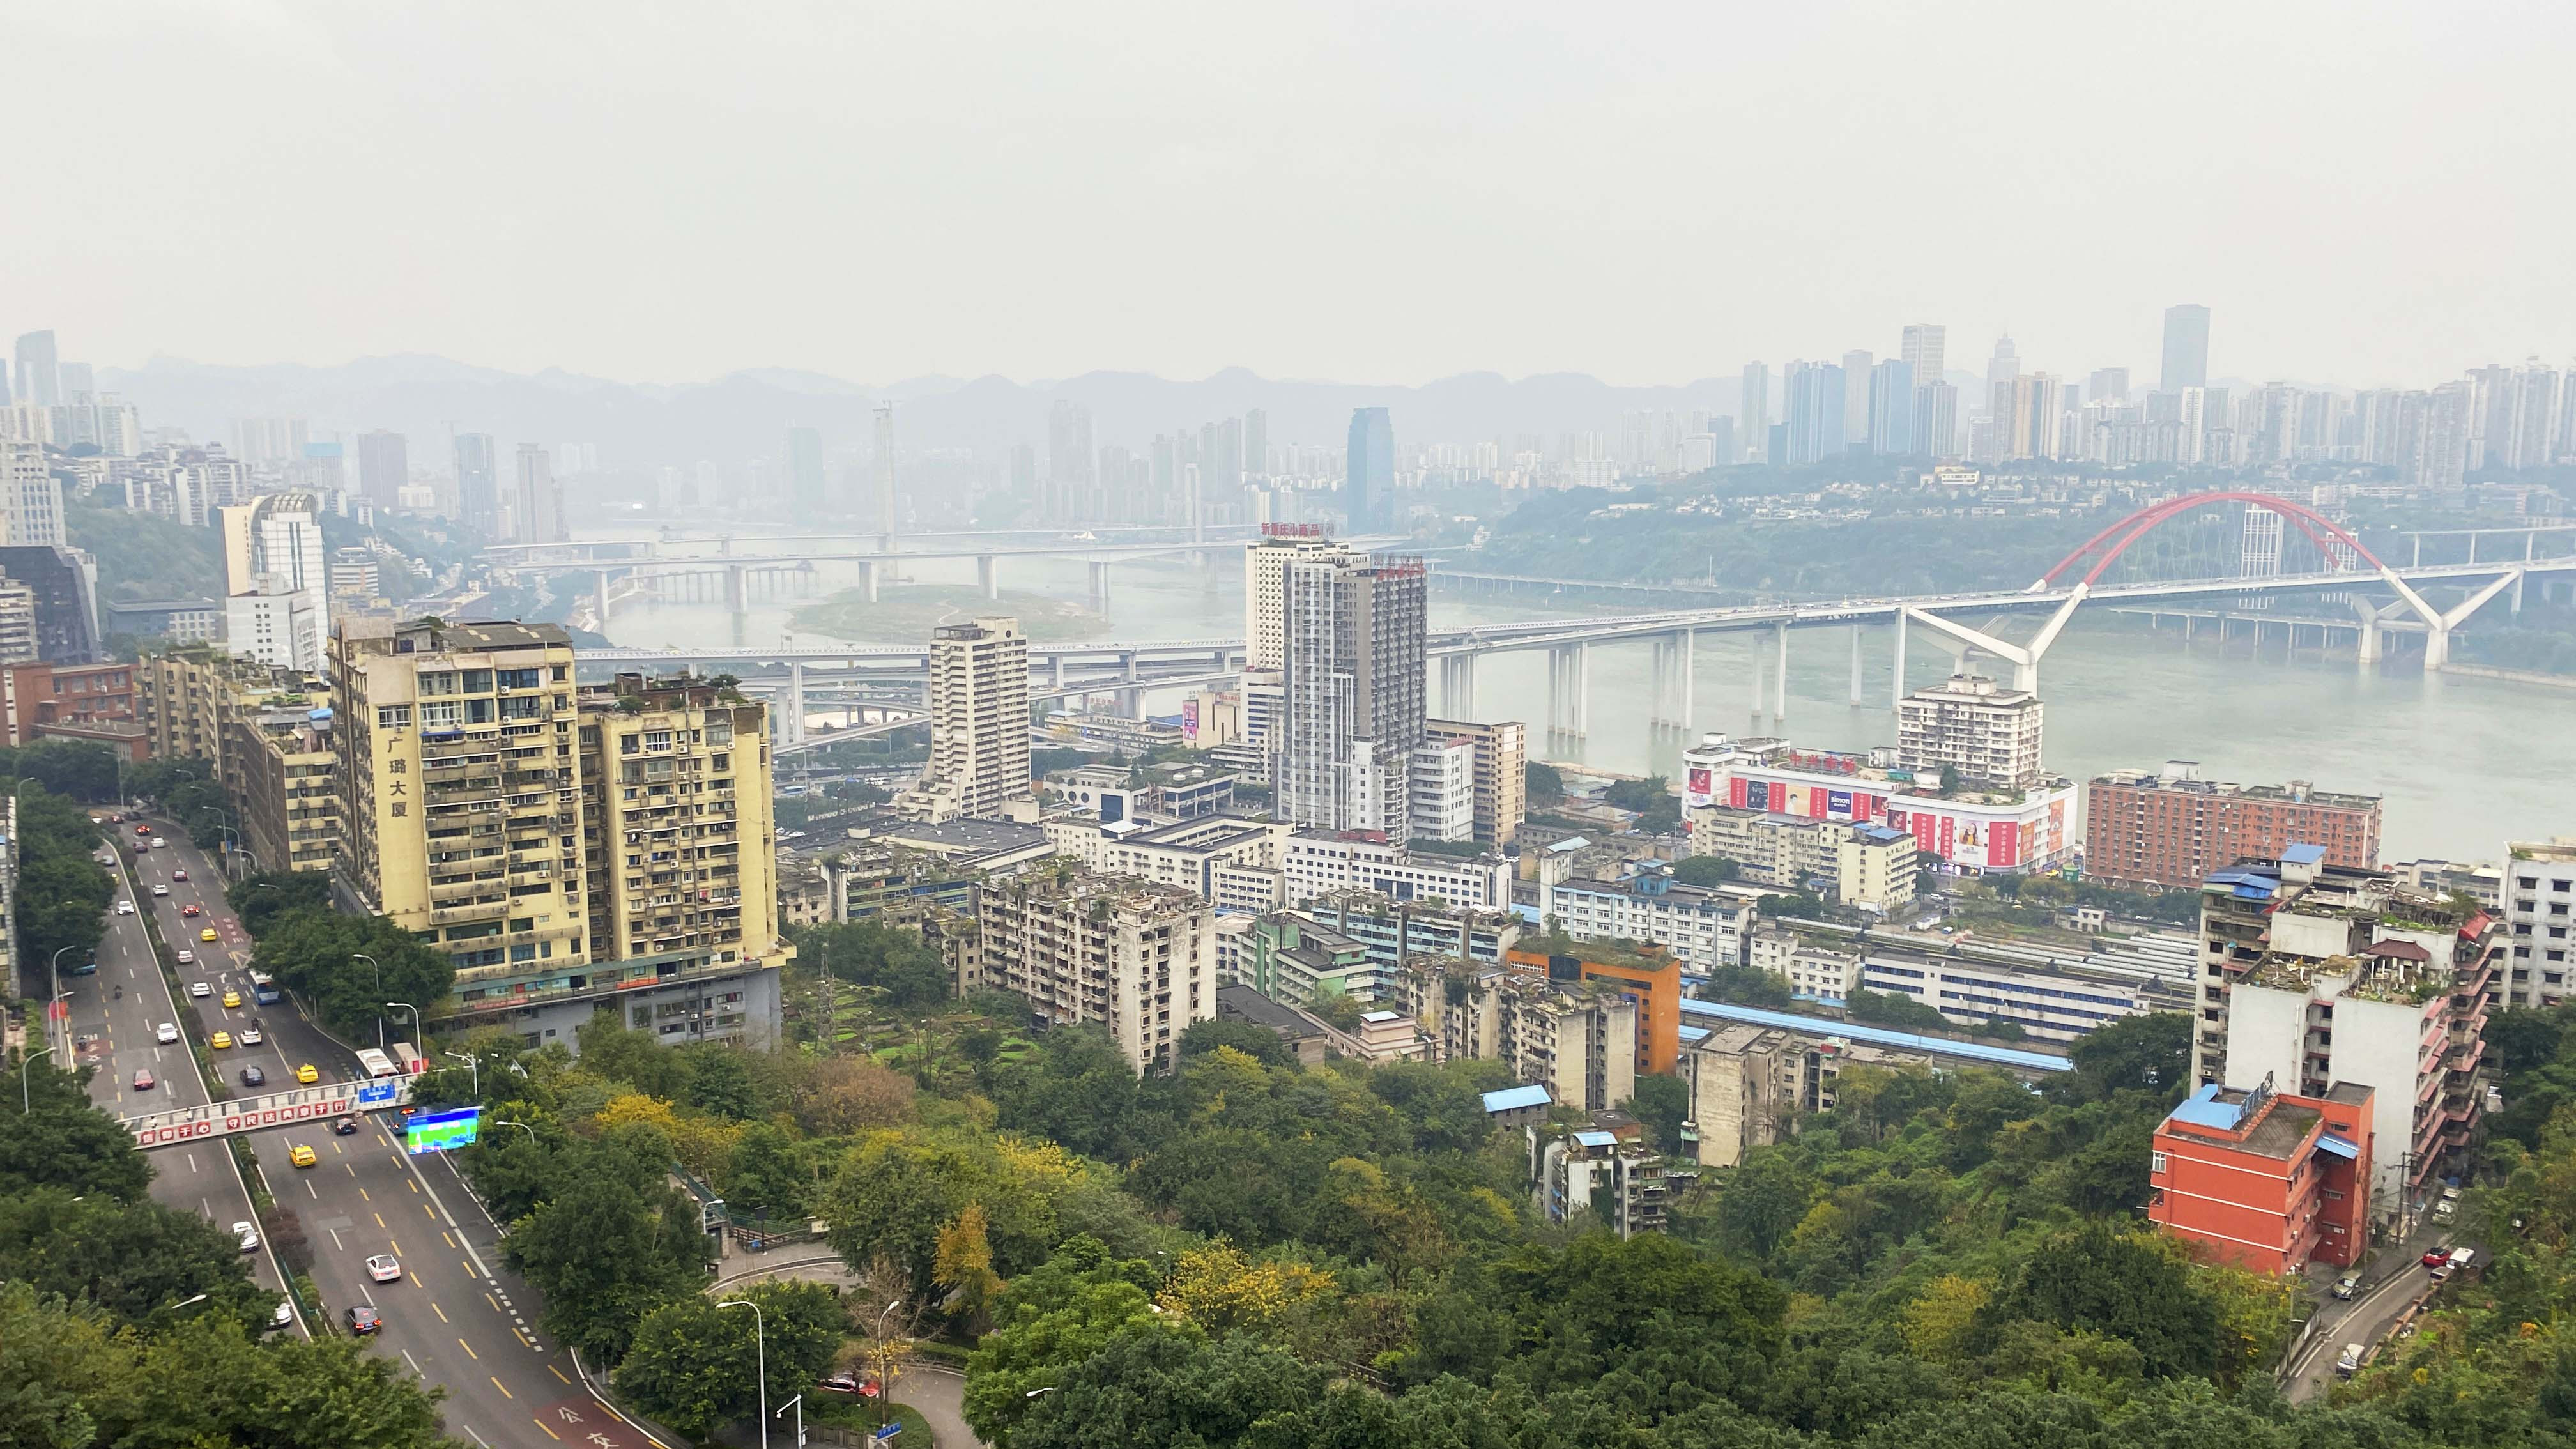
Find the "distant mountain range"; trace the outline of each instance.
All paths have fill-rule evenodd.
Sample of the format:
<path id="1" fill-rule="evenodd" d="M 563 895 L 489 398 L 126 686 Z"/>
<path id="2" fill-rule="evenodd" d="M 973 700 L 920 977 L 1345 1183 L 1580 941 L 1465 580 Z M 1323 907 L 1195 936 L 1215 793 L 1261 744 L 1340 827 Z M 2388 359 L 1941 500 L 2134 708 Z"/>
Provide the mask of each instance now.
<path id="1" fill-rule="evenodd" d="M 1097 372 L 1057 381 L 926 377 L 875 387 L 796 370 L 759 368 L 688 386 L 630 384 L 556 371 L 516 374 L 410 353 L 323 368 L 297 365 L 226 367 L 158 357 L 139 369 L 103 369 L 99 385 L 137 405 L 146 428 L 176 424 L 200 440 L 230 441 L 234 419 L 300 416 L 318 436 L 388 429 L 407 435 L 415 467 L 444 471 L 450 432 L 486 432 L 505 442 L 593 443 L 607 470 L 782 455 L 789 427 L 815 427 L 833 454 L 864 449 L 872 435 L 871 409 L 881 399 L 896 402 L 898 435 L 904 451 L 965 449 L 996 460 L 1019 442 L 1046 454 L 1051 407 L 1066 398 L 1090 410 L 1094 444 L 1146 449 L 1153 437 L 1265 408 L 1272 443 L 1340 445 L 1354 407 L 1388 406 L 1400 440 L 1466 443 L 1538 434 L 1551 450 L 1562 432 L 1595 431 L 1614 436 L 1630 410 L 1736 412 L 1734 376 L 1661 387 L 1618 387 L 1583 374 L 1545 374 L 1514 380 L 1473 372 L 1413 387 L 1270 379 L 1232 368 L 1198 381 L 1173 381 L 1137 373 Z M 1954 371 L 1950 379 L 1972 392 L 1975 378 Z"/>

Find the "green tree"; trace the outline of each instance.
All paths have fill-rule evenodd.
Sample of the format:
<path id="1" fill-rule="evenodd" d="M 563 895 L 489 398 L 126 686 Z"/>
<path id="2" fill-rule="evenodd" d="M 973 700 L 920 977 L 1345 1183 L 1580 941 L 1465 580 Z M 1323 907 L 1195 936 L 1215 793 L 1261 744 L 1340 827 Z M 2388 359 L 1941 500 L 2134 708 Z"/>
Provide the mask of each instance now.
<path id="1" fill-rule="evenodd" d="M 1672 862 L 1673 880 L 1683 884 L 1705 887 L 1736 881 L 1742 875 L 1738 862 L 1723 857 L 1708 855 L 1691 855 Z"/>
<path id="2" fill-rule="evenodd" d="M 1287 1066 L 1294 1060 L 1293 1052 L 1277 1032 L 1253 1022 L 1212 1017 L 1192 1023 L 1179 1038 L 1178 1054 L 1184 1060 L 1211 1052 L 1221 1046 L 1232 1048 L 1272 1066 Z"/>
<path id="3" fill-rule="evenodd" d="M 2194 1285 L 2189 1268 L 2168 1245 L 2096 1221 L 2046 1239 L 2028 1258 L 1988 1306 L 1984 1320 L 1990 1331 L 2014 1319 L 2027 1319 L 2075 1332 L 2096 1333 L 2127 1341 L 2137 1349 L 2150 1376 L 2213 1376 L 2219 1365 L 2220 1316 L 2217 1305 Z"/>
<path id="4" fill-rule="evenodd" d="M 2084 1036 L 2067 1049 L 2075 1071 L 2049 1084 L 2063 1094 L 2086 1100 L 2104 1100 L 2121 1091 L 2144 1091 L 2169 1108 L 2189 1092 L 2192 1019 L 2183 1012 L 2159 1012 L 2120 1018 Z"/>
<path id="5" fill-rule="evenodd" d="M 13 1198 L 40 1188 L 57 1188 L 70 1195 L 103 1197 L 126 1203 L 144 1199 L 152 1172 L 130 1135 L 111 1116 L 89 1103 L 84 1087 L 91 1068 L 75 1073 L 52 1069 L 49 1063 L 25 1071 L 31 1109 L 21 1114 L 0 1113 L 0 1198 Z"/>
<path id="6" fill-rule="evenodd" d="M 226 888 L 226 899 L 245 930 L 255 938 L 264 936 L 278 919 L 298 911 L 324 913 L 332 911 L 329 876 L 322 871 L 270 871 L 246 876 Z"/>
<path id="7" fill-rule="evenodd" d="M 881 1256 L 893 1258 L 910 1276 L 915 1296 L 927 1295 L 933 1286 L 940 1228 L 972 1203 L 983 1181 L 975 1163 L 960 1149 L 943 1142 L 910 1139 L 896 1132 L 878 1132 L 851 1149 L 825 1193 L 824 1213 L 831 1222 L 830 1244 L 854 1270 L 862 1270 Z"/>
<path id="8" fill-rule="evenodd" d="M 211 1300 L 188 1314 L 228 1317 L 246 1325 L 264 1325 L 276 1300 L 251 1280 L 244 1256 L 227 1230 L 193 1213 L 176 1211 L 149 1200 L 124 1202 L 102 1197 L 79 1197 L 56 1188 L 43 1188 L 0 1199 L 0 1279 L 26 1282 L 42 1292 L 89 1304 L 123 1324 L 165 1329 L 173 1320 L 170 1307 L 201 1293 Z"/>
<path id="9" fill-rule="evenodd" d="M 1566 788 L 1561 774 L 1553 765 L 1531 759 L 1524 764 L 1525 799 L 1533 806 L 1550 805 L 1561 802 L 1565 798 Z"/>
<path id="10" fill-rule="evenodd" d="M 705 1295 L 689 1295 L 652 1310 L 635 1330 L 633 1344 L 615 1371 L 615 1383 L 647 1414 L 695 1438 L 709 1438 L 716 1429 L 757 1414 L 758 1365 L 765 1357 L 768 1403 L 775 1406 L 804 1391 L 833 1366 L 850 1323 L 839 1298 L 821 1283 L 777 1281 L 753 1286 L 730 1296 L 755 1304 L 759 1311 L 724 1307 Z"/>
<path id="11" fill-rule="evenodd" d="M 1650 1130 L 1659 1149 L 1669 1154 L 1681 1150 L 1681 1124 L 1690 1115 L 1690 1093 L 1688 1085 L 1677 1076 L 1642 1074 L 1635 1079 L 1634 1094 L 1624 1107 Z"/>
<path id="12" fill-rule="evenodd" d="M 560 1188 L 516 1224 L 504 1245 L 507 1261 L 546 1297 L 545 1329 L 608 1364 L 621 1359 L 639 1322 L 656 1307 L 695 1294 L 703 1285 L 703 1265 L 712 1254 L 712 1244 L 700 1228 L 696 1205 L 664 1179 L 667 1150 L 657 1163 L 644 1154 L 622 1158 L 614 1147 L 593 1147 L 564 1168 Z"/>

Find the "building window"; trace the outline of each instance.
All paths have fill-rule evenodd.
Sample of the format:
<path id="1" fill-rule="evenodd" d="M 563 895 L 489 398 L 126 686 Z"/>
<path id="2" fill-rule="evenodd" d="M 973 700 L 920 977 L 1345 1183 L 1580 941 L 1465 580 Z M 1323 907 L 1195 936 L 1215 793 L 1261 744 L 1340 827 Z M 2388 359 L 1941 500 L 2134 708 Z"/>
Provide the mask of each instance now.
<path id="1" fill-rule="evenodd" d="M 2168 1158 L 2166 1153 L 2159 1151 L 2151 1153 L 2151 1175 L 2164 1175 L 2168 1169 Z"/>
<path id="2" fill-rule="evenodd" d="M 378 707 L 378 728 L 387 730 L 404 729 L 410 727 L 413 709 L 407 704 Z"/>

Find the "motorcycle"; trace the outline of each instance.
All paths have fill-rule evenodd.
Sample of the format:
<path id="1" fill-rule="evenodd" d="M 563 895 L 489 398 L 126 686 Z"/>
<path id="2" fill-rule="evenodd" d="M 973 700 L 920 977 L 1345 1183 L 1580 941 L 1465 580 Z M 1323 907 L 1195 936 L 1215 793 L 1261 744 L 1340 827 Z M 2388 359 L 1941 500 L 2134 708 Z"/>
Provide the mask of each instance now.
<path id="1" fill-rule="evenodd" d="M 113 987 L 113 995 L 115 999 L 121 999 L 122 993 L 121 985 Z"/>

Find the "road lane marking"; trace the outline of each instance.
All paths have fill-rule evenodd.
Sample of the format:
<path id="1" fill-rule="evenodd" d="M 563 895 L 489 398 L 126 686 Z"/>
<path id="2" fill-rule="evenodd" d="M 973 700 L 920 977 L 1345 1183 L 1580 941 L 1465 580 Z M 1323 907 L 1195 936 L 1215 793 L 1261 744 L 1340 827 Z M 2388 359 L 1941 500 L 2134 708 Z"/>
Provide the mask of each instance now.
<path id="1" fill-rule="evenodd" d="M 417 1194 L 420 1190 L 418 1184 L 407 1179 L 411 1186 L 413 1191 Z"/>
<path id="2" fill-rule="evenodd" d="M 327 1230 L 333 1239 L 335 1250 L 345 1251 L 345 1245 L 340 1238 L 336 1228 Z"/>
<path id="3" fill-rule="evenodd" d="M 455 1239 L 446 1230 L 442 1229 L 441 1234 L 442 1238 L 450 1248 L 455 1247 Z"/>
<path id="4" fill-rule="evenodd" d="M 437 1303 L 433 1302 L 432 1306 L 434 1311 L 441 1319 L 443 1324 L 450 1321 L 444 1313 L 443 1310 Z"/>
<path id="5" fill-rule="evenodd" d="M 469 1426 L 460 1426 L 475 1442 L 482 1449 L 491 1449 L 490 1445 L 477 1433 Z"/>
<path id="6" fill-rule="evenodd" d="M 532 1419 L 536 1424 L 553 1439 L 561 1443 L 561 1436 L 544 1423 L 543 1419 Z"/>
<path id="7" fill-rule="evenodd" d="M 479 1360 L 479 1354 L 476 1354 L 465 1340 L 459 1337 L 457 1341 L 465 1350 L 471 1358 Z"/>
<path id="8" fill-rule="evenodd" d="M 491 1293 L 487 1291 L 485 1295 L 487 1299 L 487 1303 L 490 1303 L 496 1313 L 503 1311 L 500 1306 Z"/>
<path id="9" fill-rule="evenodd" d="M 513 1332 L 520 1340 L 524 1344 L 534 1350 L 535 1344 L 529 1340 L 522 1330 L 514 1326 Z"/>
<path id="10" fill-rule="evenodd" d="M 400 1350 L 406 1361 L 412 1368 L 416 1375 L 425 1378 L 425 1374 L 407 1349 Z"/>
<path id="11" fill-rule="evenodd" d="M 354 1164 L 344 1163 L 344 1168 L 353 1179 L 354 1177 Z M 335 1153 L 339 1150 L 336 1142 L 334 1145 Z"/>
<path id="12" fill-rule="evenodd" d="M 371 1213 L 377 1224 L 381 1228 L 387 1227 L 379 1213 Z"/>
<path id="13" fill-rule="evenodd" d="M 364 1201 L 371 1201 L 371 1197 L 362 1186 L 359 1190 Z"/>
<path id="14" fill-rule="evenodd" d="M 562 1374 L 560 1369 L 549 1362 L 546 1366 L 557 1378 L 568 1386 L 572 1383 L 571 1379 Z"/>
<path id="15" fill-rule="evenodd" d="M 318 1192 L 310 1178 L 306 1178 L 303 1183 L 307 1186 L 309 1195 L 318 1201 Z"/>
<path id="16" fill-rule="evenodd" d="M 516 1399 L 514 1395 L 494 1376 L 487 1376 L 496 1389 L 500 1390 L 506 1399 Z"/>

